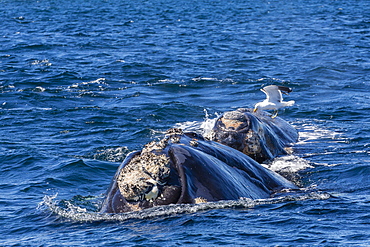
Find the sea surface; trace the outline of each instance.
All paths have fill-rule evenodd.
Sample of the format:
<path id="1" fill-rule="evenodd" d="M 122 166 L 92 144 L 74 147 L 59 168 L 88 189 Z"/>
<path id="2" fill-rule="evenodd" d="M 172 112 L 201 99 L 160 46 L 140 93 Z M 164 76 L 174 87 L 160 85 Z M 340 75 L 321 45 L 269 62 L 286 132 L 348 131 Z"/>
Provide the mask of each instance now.
<path id="1" fill-rule="evenodd" d="M 0 0 L 0 246 L 293 246 L 370 246 L 370 0 L 297 0 L 293 1 L 211 0 L 77 0 L 73 1 L 31 0 Z M 166 130 L 175 126 L 200 131 L 202 126 L 224 112 L 242 107 L 251 107 L 266 97 L 259 89 L 270 84 L 289 86 L 294 91 L 284 99 L 297 101 L 294 106 L 280 110 L 279 116 L 297 128 L 301 137 L 290 155 L 279 157 L 263 165 L 276 170 L 283 170 L 302 189 L 295 193 L 283 193 L 270 199 L 229 201 L 194 205 L 172 205 L 132 213 L 112 215 L 98 213 L 104 195 L 117 168 L 129 152 L 140 149 L 147 143 L 162 137 Z"/>

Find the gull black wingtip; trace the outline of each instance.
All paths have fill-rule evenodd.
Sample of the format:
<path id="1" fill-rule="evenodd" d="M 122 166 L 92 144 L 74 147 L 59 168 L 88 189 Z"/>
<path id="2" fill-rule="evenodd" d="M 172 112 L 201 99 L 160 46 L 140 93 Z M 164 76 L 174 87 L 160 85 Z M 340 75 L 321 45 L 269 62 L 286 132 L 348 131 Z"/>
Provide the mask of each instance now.
<path id="1" fill-rule="evenodd" d="M 278 86 L 278 89 L 284 93 L 284 94 L 288 94 L 288 93 L 292 92 L 292 88 L 291 88 L 284 86 Z"/>

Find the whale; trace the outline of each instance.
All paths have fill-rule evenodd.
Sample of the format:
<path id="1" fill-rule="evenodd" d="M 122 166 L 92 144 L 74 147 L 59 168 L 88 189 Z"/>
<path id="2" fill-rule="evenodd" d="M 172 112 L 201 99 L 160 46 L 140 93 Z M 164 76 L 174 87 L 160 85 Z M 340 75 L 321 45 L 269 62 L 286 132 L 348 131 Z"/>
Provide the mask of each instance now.
<path id="1" fill-rule="evenodd" d="M 216 124 L 213 133 L 214 140 L 193 132 L 184 132 L 180 129 L 176 128 L 169 129 L 161 140 L 147 143 L 142 150 L 132 152 L 128 154 L 117 170 L 108 189 L 100 211 L 102 213 L 122 213 L 141 210 L 157 206 L 175 204 L 191 204 L 211 202 L 225 200 L 236 200 L 242 198 L 258 199 L 270 197 L 274 194 L 286 189 L 297 189 L 297 186 L 280 175 L 264 167 L 249 155 L 241 151 L 231 145 L 225 145 L 221 139 L 220 125 Z M 249 119 L 249 125 L 254 125 L 258 127 L 249 127 L 258 133 L 254 138 L 263 138 L 259 141 L 267 145 L 260 145 L 262 149 L 256 150 L 255 155 L 259 152 L 265 152 L 274 145 L 282 145 L 294 139 L 294 134 L 285 140 L 279 131 L 283 131 L 288 126 L 291 132 L 290 124 L 286 125 L 275 118 L 270 124 L 271 118 L 264 116 L 250 116 L 248 111 L 238 111 L 245 115 L 244 119 Z M 228 114 L 224 114 L 219 120 L 225 125 Z M 269 157 L 280 152 L 270 152 L 267 156 L 265 153 L 260 157 Z M 246 124 L 240 129 L 235 125 L 235 130 L 247 130 Z M 246 140 L 245 132 L 240 131 L 243 138 L 238 138 Z M 261 127 L 265 132 L 257 132 Z M 231 131 L 230 126 L 223 130 Z M 265 137 L 274 134 L 274 138 Z M 278 138 L 284 139 L 281 143 Z M 235 132 L 233 138 L 237 137 Z"/>
<path id="2" fill-rule="evenodd" d="M 237 110 L 226 112 L 217 119 L 213 127 L 205 136 L 208 139 L 226 145 L 242 152 L 260 163 L 288 153 L 290 148 L 298 139 L 298 133 L 296 129 L 286 121 L 279 117 L 272 118 L 270 115 L 263 111 L 253 112 L 253 109 L 245 108 L 239 108 Z"/>

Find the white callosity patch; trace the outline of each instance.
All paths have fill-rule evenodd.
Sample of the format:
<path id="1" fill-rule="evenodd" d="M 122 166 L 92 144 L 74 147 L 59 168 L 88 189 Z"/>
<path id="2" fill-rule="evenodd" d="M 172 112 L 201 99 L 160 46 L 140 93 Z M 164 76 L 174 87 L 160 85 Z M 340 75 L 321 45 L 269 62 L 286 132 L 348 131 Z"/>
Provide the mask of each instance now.
<path id="1" fill-rule="evenodd" d="M 117 179 L 118 186 L 122 195 L 128 200 L 138 201 L 139 200 L 144 200 L 153 201 L 160 195 L 158 185 L 165 185 L 165 180 L 170 174 L 170 159 L 164 154 L 160 152 L 167 146 L 168 142 L 177 143 L 179 142 L 184 132 L 180 129 L 174 128 L 167 131 L 165 138 L 157 142 L 153 141 L 146 145 L 139 155 L 135 156 L 121 171 Z"/>
<path id="2" fill-rule="evenodd" d="M 245 139 L 246 144 L 242 152 L 248 155 L 253 155 L 262 152 L 262 150 L 260 142 L 260 135 L 251 129 L 249 129 Z"/>
<path id="3" fill-rule="evenodd" d="M 145 149 L 143 149 L 142 153 L 131 160 L 121 171 L 118 177 L 117 181 L 121 194 L 128 200 L 132 200 L 137 201 L 142 199 L 153 200 L 158 196 L 158 189 L 157 184 L 160 184 L 162 180 L 163 180 L 169 176 L 170 170 L 169 158 L 163 154 L 156 154 L 149 151 Z"/>

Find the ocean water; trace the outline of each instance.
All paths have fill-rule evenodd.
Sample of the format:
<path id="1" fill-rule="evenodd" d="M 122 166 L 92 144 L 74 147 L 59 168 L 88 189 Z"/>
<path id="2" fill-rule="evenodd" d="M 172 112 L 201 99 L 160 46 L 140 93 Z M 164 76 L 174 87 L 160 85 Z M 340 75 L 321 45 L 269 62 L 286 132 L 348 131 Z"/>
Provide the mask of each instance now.
<path id="1" fill-rule="evenodd" d="M 0 246 L 215 246 L 219 245 L 244 246 L 370 246 L 370 232 L 370 1 L 340 0 L 334 1 L 305 0 L 289 1 L 149 0 L 127 1 L 111 0 L 41 1 L 0 0 L 0 188 Z M 282 194 L 269 199 L 228 201 L 195 205 L 178 205 L 154 208 L 140 212 L 115 215 L 97 214 L 106 190 L 119 164 L 129 152 L 142 148 L 144 144 L 161 137 L 168 128 L 178 126 L 199 131 L 200 126 L 223 112 L 241 107 L 250 107 L 265 98 L 259 88 L 270 84 L 284 85 L 294 89 L 286 100 L 296 100 L 295 106 L 280 111 L 279 115 L 298 129 L 300 138 L 291 155 L 279 157 L 263 165 L 278 171 L 282 171 L 302 187 L 300 192 Z"/>

